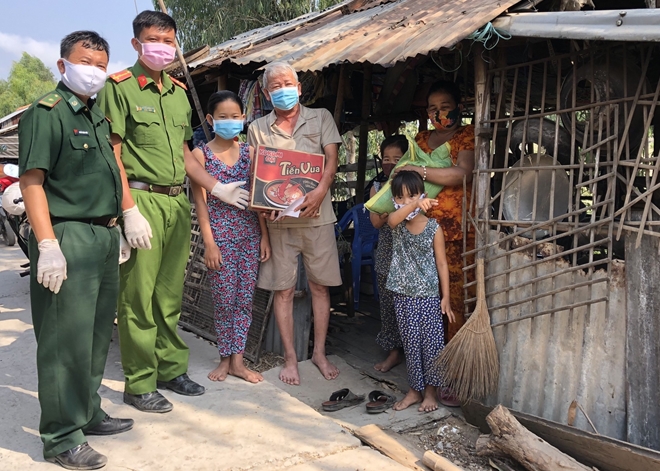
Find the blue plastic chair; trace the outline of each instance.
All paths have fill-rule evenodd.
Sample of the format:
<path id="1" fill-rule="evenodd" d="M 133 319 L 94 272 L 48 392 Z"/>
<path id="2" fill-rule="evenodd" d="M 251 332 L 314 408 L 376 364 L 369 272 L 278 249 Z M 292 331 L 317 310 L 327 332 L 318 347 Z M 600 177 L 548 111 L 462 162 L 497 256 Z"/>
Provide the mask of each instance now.
<path id="1" fill-rule="evenodd" d="M 344 231 L 353 223 L 354 235 L 351 247 L 351 261 L 353 288 L 354 306 L 357 311 L 359 304 L 361 270 L 362 266 L 367 265 L 371 267 L 372 280 L 375 299 L 378 300 L 378 292 L 377 279 L 375 271 L 375 250 L 378 239 L 379 230 L 373 227 L 369 217 L 369 212 L 365 209 L 363 204 L 359 204 L 352 207 L 342 218 L 337 224 L 338 231 Z"/>

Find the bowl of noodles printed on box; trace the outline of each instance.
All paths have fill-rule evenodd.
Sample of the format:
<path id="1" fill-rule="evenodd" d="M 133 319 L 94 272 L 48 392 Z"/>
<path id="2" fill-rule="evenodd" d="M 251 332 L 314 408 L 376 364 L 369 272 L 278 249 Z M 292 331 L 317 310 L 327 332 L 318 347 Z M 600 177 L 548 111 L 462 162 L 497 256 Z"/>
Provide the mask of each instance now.
<path id="1" fill-rule="evenodd" d="M 309 192 L 316 188 L 317 182 L 309 178 L 301 177 L 275 180 L 268 183 L 264 188 L 264 196 L 269 203 L 275 207 L 281 208 L 285 208 L 298 199 L 303 197 Z"/>

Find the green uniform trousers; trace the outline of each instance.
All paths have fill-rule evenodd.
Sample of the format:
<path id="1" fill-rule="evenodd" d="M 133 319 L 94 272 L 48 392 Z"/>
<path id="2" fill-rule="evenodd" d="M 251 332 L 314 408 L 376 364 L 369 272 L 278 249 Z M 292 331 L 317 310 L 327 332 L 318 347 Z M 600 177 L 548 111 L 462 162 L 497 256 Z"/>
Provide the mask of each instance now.
<path id="1" fill-rule="evenodd" d="M 188 348 L 177 332 L 177 326 L 181 311 L 185 270 L 190 251 L 191 223 L 189 199 L 183 193 L 175 197 L 138 190 L 130 190 L 141 213 L 150 224 L 153 236 L 150 250 L 133 250 L 129 261 L 120 266 L 120 290 L 118 308 L 118 324 L 122 362 L 125 378 L 125 391 L 131 394 L 144 394 L 157 390 L 157 380 L 168 381 L 187 372 L 189 353 Z"/>
<path id="2" fill-rule="evenodd" d="M 58 294 L 54 294 L 36 281 L 39 254 L 36 238 L 31 234 L 29 244 L 31 281 L 30 290 L 33 323 L 37 342 L 38 395 L 41 408 L 40 431 L 46 457 L 54 456 L 86 442 L 84 431 L 97 425 L 105 418 L 98 392 L 102 379 L 112 333 L 119 288 L 119 228 L 107 228 L 79 222 L 66 221 L 54 225 L 53 229 L 67 262 L 67 277 Z"/>

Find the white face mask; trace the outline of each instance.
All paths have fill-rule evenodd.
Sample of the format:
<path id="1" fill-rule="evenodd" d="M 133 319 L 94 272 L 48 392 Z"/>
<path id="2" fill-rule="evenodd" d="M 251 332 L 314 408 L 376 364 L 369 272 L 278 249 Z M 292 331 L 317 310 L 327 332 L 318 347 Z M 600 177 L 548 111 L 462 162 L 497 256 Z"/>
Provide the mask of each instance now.
<path id="1" fill-rule="evenodd" d="M 65 59 L 62 59 L 65 65 L 65 71 L 62 75 L 62 82 L 73 92 L 80 95 L 90 97 L 97 94 L 103 88 L 107 76 L 106 72 L 94 66 L 81 64 L 73 64 Z"/>

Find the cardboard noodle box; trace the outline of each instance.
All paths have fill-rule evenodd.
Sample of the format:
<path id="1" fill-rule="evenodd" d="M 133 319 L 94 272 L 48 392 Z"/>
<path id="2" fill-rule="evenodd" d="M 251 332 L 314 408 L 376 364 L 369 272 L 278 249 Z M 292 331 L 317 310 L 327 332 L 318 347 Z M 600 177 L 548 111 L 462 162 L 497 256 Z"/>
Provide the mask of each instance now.
<path id="1" fill-rule="evenodd" d="M 282 210 L 317 187 L 323 175 L 324 170 L 325 158 L 324 154 L 316 154 L 292 150 L 281 149 L 259 145 L 256 149 L 253 165 L 252 189 L 250 205 L 250 209 L 259 210 Z"/>

